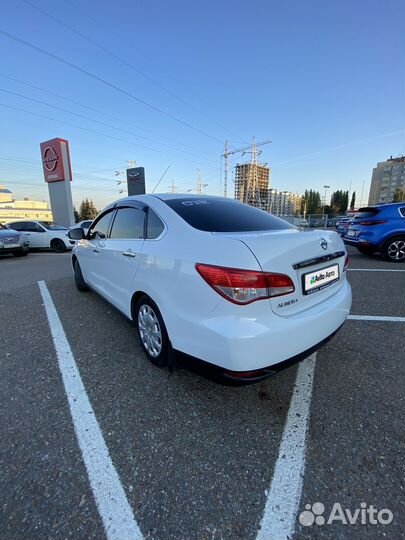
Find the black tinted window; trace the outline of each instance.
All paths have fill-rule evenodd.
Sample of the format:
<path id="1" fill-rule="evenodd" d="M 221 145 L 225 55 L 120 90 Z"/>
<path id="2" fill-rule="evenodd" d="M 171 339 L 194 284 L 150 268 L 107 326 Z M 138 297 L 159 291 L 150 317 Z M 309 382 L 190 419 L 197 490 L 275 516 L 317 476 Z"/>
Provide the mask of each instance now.
<path id="1" fill-rule="evenodd" d="M 144 237 L 144 225 L 145 213 L 141 210 L 133 208 L 120 208 L 118 211 L 114 220 L 110 237 L 114 239 L 125 238 L 140 239 Z"/>
<path id="2" fill-rule="evenodd" d="M 185 220 L 189 224 L 195 228 L 200 230 L 212 232 L 232 232 L 255 231 L 262 231 L 295 228 L 285 221 L 266 212 L 231 199 L 216 198 L 183 198 L 179 199 L 164 200 L 164 202 Z"/>
<path id="3" fill-rule="evenodd" d="M 150 207 L 148 210 L 147 234 L 147 239 L 154 239 L 158 237 L 163 232 L 164 228 L 164 224 L 156 214 Z"/>
<path id="4" fill-rule="evenodd" d="M 26 226 L 24 230 L 28 232 L 44 232 L 44 229 L 38 224 L 34 222 L 26 222 Z"/>
<path id="5" fill-rule="evenodd" d="M 26 229 L 26 223 L 24 222 L 17 222 L 15 223 L 10 223 L 9 222 L 8 227 L 17 231 L 25 231 Z"/>
<path id="6" fill-rule="evenodd" d="M 400 210 L 401 215 L 404 217 L 405 217 L 405 207 L 401 207 Z"/>
<path id="7" fill-rule="evenodd" d="M 371 207 L 367 207 L 369 208 L 360 208 L 358 212 L 355 214 L 354 219 L 368 218 L 376 216 L 379 212 L 379 209 Z"/>
<path id="8" fill-rule="evenodd" d="M 94 224 L 89 231 L 89 235 L 93 236 L 96 232 L 97 232 L 106 237 L 108 232 L 109 227 L 112 215 L 112 214 L 111 210 L 108 214 L 106 214 L 97 221 Z"/>

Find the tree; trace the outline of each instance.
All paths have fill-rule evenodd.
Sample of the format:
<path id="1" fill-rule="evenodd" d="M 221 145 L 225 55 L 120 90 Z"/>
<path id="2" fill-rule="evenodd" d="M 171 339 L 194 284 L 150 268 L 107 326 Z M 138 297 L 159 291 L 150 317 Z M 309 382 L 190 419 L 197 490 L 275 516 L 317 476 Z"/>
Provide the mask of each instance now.
<path id="1" fill-rule="evenodd" d="M 350 204 L 350 210 L 354 210 L 355 206 L 356 196 L 356 191 L 353 191 Z"/>
<path id="2" fill-rule="evenodd" d="M 76 207 L 74 207 L 73 211 L 74 215 L 74 219 L 75 223 L 78 223 L 80 220 L 80 215 L 78 211 L 77 212 Z"/>
<path id="3" fill-rule="evenodd" d="M 79 211 L 80 216 L 80 220 L 92 220 L 97 216 L 98 212 L 92 200 L 89 201 L 87 198 L 82 201 Z"/>
<path id="4" fill-rule="evenodd" d="M 393 201 L 394 202 L 401 202 L 405 201 L 405 189 L 397 188 L 394 194 Z"/>
<path id="5" fill-rule="evenodd" d="M 332 193 L 331 200 L 331 212 L 334 214 L 343 214 L 347 211 L 349 194 L 348 191 L 337 190 Z"/>
<path id="6" fill-rule="evenodd" d="M 301 203 L 301 213 L 312 214 L 321 213 L 321 200 L 320 193 L 311 189 L 310 190 L 306 190 L 302 198 Z"/>

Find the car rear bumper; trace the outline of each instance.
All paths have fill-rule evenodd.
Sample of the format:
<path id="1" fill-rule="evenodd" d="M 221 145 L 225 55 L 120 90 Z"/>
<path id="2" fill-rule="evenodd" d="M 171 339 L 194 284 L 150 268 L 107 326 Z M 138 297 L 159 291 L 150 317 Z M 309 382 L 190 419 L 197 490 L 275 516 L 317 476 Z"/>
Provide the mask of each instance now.
<path id="1" fill-rule="evenodd" d="M 175 349 L 220 367 L 230 372 L 247 372 L 261 370 L 271 370 L 273 366 L 302 355 L 308 355 L 311 350 L 322 345 L 325 340 L 335 333 L 346 320 L 351 308 L 351 288 L 346 280 L 339 290 L 333 295 L 315 306 L 295 315 L 287 317 L 280 317 L 264 309 L 257 317 L 241 318 L 227 316 L 223 317 L 214 317 L 200 321 L 198 331 L 199 339 L 192 342 L 177 344 L 175 339 L 173 345 Z M 270 374 L 263 373 L 263 379 Z M 263 302 L 262 307 L 266 307 Z"/>
<path id="2" fill-rule="evenodd" d="M 348 245 L 356 247 L 357 246 L 363 246 L 378 247 L 374 243 L 369 240 L 364 239 L 360 237 L 344 237 L 343 240 L 345 245 Z"/>
<path id="3" fill-rule="evenodd" d="M 29 242 L 25 242 L 16 247 L 8 247 L 5 243 L 4 247 L 0 247 L 0 254 L 6 254 L 18 252 L 28 252 L 29 248 Z"/>

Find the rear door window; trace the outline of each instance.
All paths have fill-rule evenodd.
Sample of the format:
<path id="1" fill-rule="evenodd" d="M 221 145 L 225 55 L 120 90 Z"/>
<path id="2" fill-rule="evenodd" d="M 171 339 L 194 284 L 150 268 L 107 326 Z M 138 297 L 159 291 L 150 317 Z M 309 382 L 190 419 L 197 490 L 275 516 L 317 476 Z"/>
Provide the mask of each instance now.
<path id="1" fill-rule="evenodd" d="M 144 234 L 145 212 L 140 209 L 127 207 L 129 208 L 119 208 L 114 220 L 110 236 L 111 239 L 125 239 L 129 238 L 134 239 L 144 239 Z"/>
<path id="2" fill-rule="evenodd" d="M 232 199 L 212 198 L 181 198 L 164 200 L 165 203 L 190 225 L 195 228 L 203 231 L 216 232 L 235 232 L 264 231 L 288 229 L 295 228 L 291 224 L 266 212 Z"/>
<path id="3" fill-rule="evenodd" d="M 150 208 L 148 208 L 147 227 L 147 239 L 155 239 L 159 237 L 162 233 L 164 229 L 164 224 L 154 211 Z"/>
<path id="4" fill-rule="evenodd" d="M 17 222 L 13 223 L 9 223 L 8 226 L 10 228 L 15 230 L 21 232 L 26 230 L 26 222 Z"/>

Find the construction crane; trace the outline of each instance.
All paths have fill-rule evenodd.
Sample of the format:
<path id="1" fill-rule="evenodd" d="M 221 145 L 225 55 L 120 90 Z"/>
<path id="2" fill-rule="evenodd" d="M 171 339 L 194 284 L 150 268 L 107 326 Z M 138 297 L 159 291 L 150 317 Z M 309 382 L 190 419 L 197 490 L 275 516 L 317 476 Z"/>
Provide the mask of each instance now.
<path id="1" fill-rule="evenodd" d="M 242 153 L 242 157 L 246 152 L 251 151 L 252 145 L 242 148 L 234 150 L 229 150 L 228 140 L 225 143 L 225 148 L 224 152 L 221 157 L 223 157 L 225 161 L 224 162 L 224 196 L 227 197 L 227 188 L 228 166 L 228 160 L 229 156 L 238 153 Z M 253 137 L 253 142 L 256 148 L 270 143 L 273 141 L 268 140 L 255 144 Z M 260 150 L 259 154 L 262 152 Z"/>

